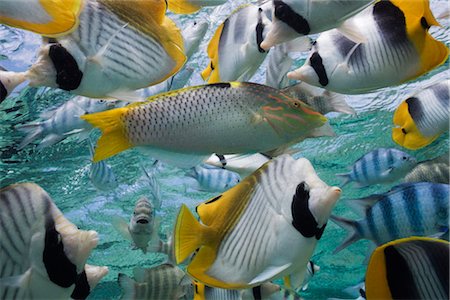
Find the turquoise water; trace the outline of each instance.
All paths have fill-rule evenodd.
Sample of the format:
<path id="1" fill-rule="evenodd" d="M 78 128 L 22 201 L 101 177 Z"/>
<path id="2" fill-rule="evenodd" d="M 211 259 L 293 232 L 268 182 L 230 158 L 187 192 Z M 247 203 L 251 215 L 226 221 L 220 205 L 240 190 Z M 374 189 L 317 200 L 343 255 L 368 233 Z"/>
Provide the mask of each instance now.
<path id="1" fill-rule="evenodd" d="M 24 87 L 0 104 L 0 174 L 1 186 L 27 181 L 35 182 L 45 189 L 68 219 L 82 229 L 93 229 L 99 233 L 100 241 L 87 263 L 109 266 L 109 273 L 91 294 L 89 299 L 117 299 L 120 295 L 120 289 L 117 283 L 117 276 L 119 272 L 132 276 L 132 269 L 137 266 L 149 267 L 162 262 L 166 256 L 157 254 L 144 254 L 140 251 L 132 251 L 130 243 L 122 238 L 113 228 L 110 221 L 113 216 L 120 216 L 129 219 L 137 198 L 142 195 L 149 196 L 149 186 L 140 166 L 150 168 L 154 161 L 135 150 L 126 151 L 108 160 L 119 182 L 118 188 L 108 193 L 97 191 L 89 181 L 89 151 L 86 143 L 79 143 L 75 137 L 39 152 L 31 145 L 20 151 L 16 149 L 23 136 L 13 129 L 15 125 L 35 120 L 42 111 L 66 101 L 71 95 L 60 90 Z M 392 117 L 393 111 L 406 96 L 427 80 L 448 77 L 448 60 L 446 64 L 415 81 L 401 86 L 384 89 L 374 93 L 348 97 L 348 103 L 356 109 L 357 115 L 353 116 L 330 114 L 330 121 L 337 137 L 309 139 L 295 146 L 301 150 L 296 156 L 306 157 L 312 162 L 319 176 L 330 185 L 340 185 L 335 173 L 341 173 L 358 158 L 369 151 L 379 147 L 398 147 L 391 139 Z M 329 297 L 345 297 L 341 290 L 360 281 L 365 273 L 364 261 L 368 245 L 368 241 L 359 241 L 334 256 L 332 252 L 344 238 L 347 232 L 330 222 L 311 259 L 322 268 L 310 283 L 308 290 L 301 295 L 307 299 L 325 299 Z M 163 237 L 172 227 L 175 216 L 181 203 L 185 203 L 192 209 L 200 202 L 208 199 L 216 194 L 186 190 L 184 185 L 187 181 L 183 170 L 164 165 L 158 176 L 160 182 L 163 202 L 160 214 L 162 222 L 160 231 Z M 23 71 L 32 63 L 40 40 L 33 34 L 7 28 L 0 25 L 0 65 L 9 70 Z M 228 3 L 224 8 L 205 10 L 195 16 L 176 17 L 178 24 L 184 24 L 196 18 L 205 19 L 211 23 L 207 36 L 189 64 L 199 72 L 208 64 L 204 50 L 211 34 L 231 9 Z M 447 152 L 450 144 L 447 133 L 432 144 L 418 151 L 405 151 L 421 160 L 433 158 Z M 387 191 L 391 185 L 377 185 L 359 190 L 350 185 L 344 187 L 341 199 L 363 197 L 373 193 Z M 339 202 L 332 213 L 356 219 L 356 216 Z M 443 21 L 445 27 L 436 32 L 437 36 L 449 46 L 448 21 Z M 189 85 L 202 84 L 201 80 L 197 71 Z M 264 82 L 263 72 L 259 71 L 251 81 Z M 433 5 L 439 9 L 446 1 L 433 1 Z M 233 7 L 244 1 L 233 2 Z"/>

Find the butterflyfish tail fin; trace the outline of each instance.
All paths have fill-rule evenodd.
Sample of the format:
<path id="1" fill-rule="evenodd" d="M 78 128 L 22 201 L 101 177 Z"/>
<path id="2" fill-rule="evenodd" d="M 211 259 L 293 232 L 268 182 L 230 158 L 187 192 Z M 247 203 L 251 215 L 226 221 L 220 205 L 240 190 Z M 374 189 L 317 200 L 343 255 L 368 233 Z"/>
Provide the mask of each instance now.
<path id="1" fill-rule="evenodd" d="M 204 242 L 205 234 L 208 228 L 197 221 L 194 216 L 187 207 L 184 203 L 181 208 L 176 221 L 174 237 L 174 243 L 175 259 L 177 264 L 181 263 L 189 257 L 189 255 L 201 247 Z"/>
<path id="2" fill-rule="evenodd" d="M 82 119 L 88 122 L 93 126 L 101 130 L 102 134 L 97 143 L 93 160 L 94 163 L 110 157 L 133 146 L 129 141 L 125 133 L 124 123 L 122 117 L 129 108 L 123 108 L 112 109 L 108 111 L 85 115 L 81 116 Z"/>

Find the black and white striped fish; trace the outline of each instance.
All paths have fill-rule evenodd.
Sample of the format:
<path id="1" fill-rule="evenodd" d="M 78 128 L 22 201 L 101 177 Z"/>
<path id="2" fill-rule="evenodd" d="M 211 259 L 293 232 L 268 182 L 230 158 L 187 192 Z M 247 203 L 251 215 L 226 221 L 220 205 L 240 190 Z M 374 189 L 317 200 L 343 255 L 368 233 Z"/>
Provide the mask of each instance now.
<path id="1" fill-rule="evenodd" d="M 118 282 L 123 291 L 122 299 L 153 299 L 164 300 L 185 299 L 192 299 L 193 295 L 193 287 L 191 279 L 179 267 L 169 264 L 164 264 L 150 268 L 136 268 L 133 270 L 134 280 L 130 278 L 125 274 L 119 273 Z"/>
<path id="2" fill-rule="evenodd" d="M 53 39 L 47 39 L 48 43 L 43 44 L 38 54 L 38 59 L 25 74 L 25 79 L 29 81 L 31 86 L 46 86 L 59 88 L 80 95 L 96 98 L 116 98 L 124 100 L 136 100 L 140 98 L 134 91 L 163 81 L 177 72 L 182 66 L 186 59 L 184 52 L 183 41 L 180 31 L 172 20 L 165 16 L 166 4 L 163 0 L 155 0 L 135 1 L 131 6 L 125 1 L 99 0 L 86 0 L 78 17 L 78 26 L 72 33 Z"/>
<path id="3" fill-rule="evenodd" d="M 449 299 L 449 255 L 450 243 L 444 240 L 421 237 L 412 237 L 393 241 L 377 248 L 372 255 L 367 269 L 365 282 L 367 299 Z"/>
<path id="4" fill-rule="evenodd" d="M 94 186 L 98 189 L 102 191 L 112 191 L 118 186 L 118 182 L 116 177 L 112 169 L 105 161 L 93 162 L 94 147 L 91 141 L 89 139 L 89 147 L 91 158 L 91 163 L 90 167 L 89 176 L 90 180 Z"/>
<path id="5" fill-rule="evenodd" d="M 450 169 L 449 154 L 448 152 L 434 159 L 421 162 L 404 177 L 403 182 L 430 182 L 439 183 L 450 184 Z"/>
<path id="6" fill-rule="evenodd" d="M 416 166 L 417 162 L 415 158 L 404 152 L 393 148 L 378 148 L 364 155 L 355 162 L 351 167 L 351 171 L 347 173 L 335 174 L 345 179 L 342 186 L 353 181 L 360 187 L 362 187 L 374 184 L 387 183 L 392 183 L 399 179 L 405 175 Z"/>
<path id="7" fill-rule="evenodd" d="M 19 150 L 38 139 L 42 139 L 36 149 L 41 149 L 55 144 L 74 134 L 79 134 L 81 139 L 86 138 L 92 127 L 90 124 L 79 118 L 85 114 L 104 111 L 118 106 L 119 101 L 109 101 L 97 99 L 92 99 L 80 96 L 78 96 L 65 102 L 60 106 L 56 108 L 48 110 L 40 114 L 41 120 L 22 125 L 17 125 L 16 129 L 26 134 L 19 146 Z"/>
<path id="8" fill-rule="evenodd" d="M 376 89 L 400 84 L 418 77 L 447 61 L 449 50 L 445 44 L 434 39 L 428 32 L 430 26 L 439 26 L 430 9 L 428 0 L 392 0 L 390 1 L 379 1 L 352 18 L 351 20 L 366 38 L 366 42 L 358 43 L 350 40 L 335 29 L 320 34 L 303 66 L 296 70 L 288 73 L 288 78 L 300 80 L 312 85 L 323 87 L 329 90 L 345 94 L 358 94 L 368 92 Z"/>
<path id="9" fill-rule="evenodd" d="M 98 237 L 97 232 L 80 230 L 76 226 L 66 219 L 47 193 L 40 187 L 33 183 L 21 183 L 8 186 L 0 190 L 0 247 L 1 251 L 0 260 L 0 299 L 15 299 L 19 298 L 34 299 L 66 299 L 70 297 L 77 284 L 81 285 L 81 277 L 86 270 L 85 264 L 92 250 L 98 244 Z M 100 278 L 105 275 L 103 269 L 96 269 Z M 89 278 L 93 279 L 92 273 Z"/>

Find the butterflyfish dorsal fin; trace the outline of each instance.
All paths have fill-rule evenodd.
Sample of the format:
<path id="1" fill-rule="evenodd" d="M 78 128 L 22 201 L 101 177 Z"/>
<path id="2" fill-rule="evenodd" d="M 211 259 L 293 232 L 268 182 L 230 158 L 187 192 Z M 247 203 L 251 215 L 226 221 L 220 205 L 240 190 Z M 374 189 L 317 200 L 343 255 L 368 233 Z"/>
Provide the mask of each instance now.
<path id="1" fill-rule="evenodd" d="M 0 8 L 0 23 L 30 31 L 48 37 L 56 37 L 67 34 L 74 30 L 78 24 L 78 16 L 85 0 L 35 0 L 33 1 L 2 1 Z"/>
<path id="2" fill-rule="evenodd" d="M 181 0 L 168 0 L 168 9 L 172 12 L 176 14 L 190 14 L 194 13 L 200 9 L 202 7 L 191 3 L 194 2 L 195 4 L 195 1 Z"/>
<path id="3" fill-rule="evenodd" d="M 219 68 L 218 64 L 219 60 L 219 45 L 220 39 L 225 23 L 224 22 L 217 28 L 215 32 L 208 45 L 207 50 L 208 57 L 211 59 L 207 67 L 202 71 L 201 75 L 204 81 L 208 80 L 208 83 L 213 83 L 217 81 L 211 82 L 211 78 L 214 74 L 218 74 L 213 76 L 216 78 L 219 78 L 218 82 L 220 81 L 219 72 Z"/>

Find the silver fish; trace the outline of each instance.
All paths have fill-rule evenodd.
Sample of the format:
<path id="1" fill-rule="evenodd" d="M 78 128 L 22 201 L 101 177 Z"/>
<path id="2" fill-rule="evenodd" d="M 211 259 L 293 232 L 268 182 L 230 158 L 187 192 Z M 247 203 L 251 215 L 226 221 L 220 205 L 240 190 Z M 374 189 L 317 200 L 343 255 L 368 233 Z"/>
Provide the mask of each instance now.
<path id="1" fill-rule="evenodd" d="M 90 167 L 89 176 L 90 180 L 94 186 L 98 189 L 102 191 L 109 191 L 113 190 L 118 186 L 118 182 L 116 177 L 110 166 L 104 161 L 94 162 L 91 160 L 91 166 Z M 91 159 L 93 158 L 94 151 L 94 147 L 89 140 L 89 148 L 91 156 Z"/>
<path id="2" fill-rule="evenodd" d="M 407 174 L 403 180 L 405 182 L 430 182 L 439 183 L 450 184 L 450 180 L 449 153 L 447 152 L 441 156 L 434 159 L 421 162 L 413 169 Z"/>
<path id="3" fill-rule="evenodd" d="M 200 165 L 191 169 L 186 175 L 193 178 L 197 181 L 199 185 L 199 189 L 210 192 L 223 192 L 239 183 L 241 179 L 240 175 L 234 172 L 225 169 L 204 165 Z"/>

